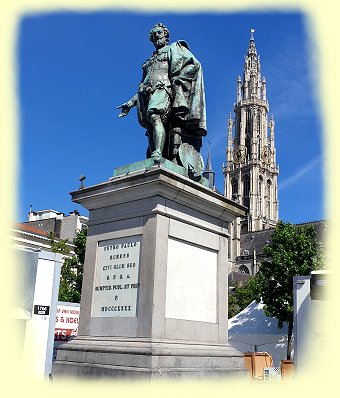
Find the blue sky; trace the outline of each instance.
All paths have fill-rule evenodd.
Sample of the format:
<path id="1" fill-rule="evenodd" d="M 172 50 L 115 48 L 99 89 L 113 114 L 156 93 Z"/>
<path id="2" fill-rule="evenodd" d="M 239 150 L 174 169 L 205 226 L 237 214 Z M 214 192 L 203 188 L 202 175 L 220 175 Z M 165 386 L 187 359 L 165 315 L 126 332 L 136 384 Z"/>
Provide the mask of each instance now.
<path id="1" fill-rule="evenodd" d="M 208 134 L 203 142 L 202 155 L 206 160 L 208 141 L 211 141 L 212 164 L 215 171 L 217 188 L 223 192 L 222 164 L 225 160 L 225 151 L 227 143 L 227 120 L 236 99 L 236 83 L 238 75 L 242 76 L 244 55 L 247 51 L 251 28 L 255 29 L 255 40 L 258 53 L 261 57 L 261 70 L 267 81 L 267 98 L 276 123 L 275 130 L 278 163 L 280 168 L 279 183 L 279 217 L 286 222 L 302 222 L 325 218 L 323 194 L 323 165 L 322 124 L 315 87 L 315 77 L 312 64 L 317 58 L 303 14 L 295 13 L 249 13 L 155 14 L 120 12 L 30 14 L 21 20 L 17 47 L 18 65 L 18 87 L 20 114 L 20 183 L 18 221 L 26 221 L 30 203 L 35 211 L 50 208 L 67 213 L 75 208 L 87 215 L 86 210 L 71 202 L 69 192 L 79 188 L 78 178 L 83 173 L 86 177 L 85 185 L 92 185 L 108 180 L 115 167 L 144 159 L 147 143 L 143 128 L 139 126 L 134 109 L 126 118 L 118 119 L 118 112 L 115 108 L 135 94 L 141 75 L 141 66 L 154 50 L 148 38 L 149 31 L 156 22 L 164 22 L 170 30 L 170 41 L 185 39 L 203 67 L 206 96 Z"/>

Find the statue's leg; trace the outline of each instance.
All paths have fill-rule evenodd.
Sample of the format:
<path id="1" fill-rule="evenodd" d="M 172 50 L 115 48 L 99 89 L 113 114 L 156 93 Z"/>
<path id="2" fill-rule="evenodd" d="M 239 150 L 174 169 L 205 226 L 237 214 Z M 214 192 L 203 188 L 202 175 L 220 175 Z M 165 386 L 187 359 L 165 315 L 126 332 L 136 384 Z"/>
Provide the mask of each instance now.
<path id="1" fill-rule="evenodd" d="M 153 138 L 155 149 L 151 154 L 151 157 L 155 160 L 159 160 L 162 155 L 163 150 L 165 141 L 165 132 L 164 125 L 159 114 L 151 114 L 149 119 L 151 124 L 153 127 Z"/>
<path id="2" fill-rule="evenodd" d="M 170 110 L 170 99 L 168 94 L 165 89 L 157 89 L 152 94 L 149 99 L 147 114 L 147 118 L 149 122 L 152 127 L 152 135 L 154 144 L 154 148 L 151 154 L 151 156 L 155 161 L 159 161 L 163 153 L 167 133 L 165 128 L 167 120 Z"/>
<path id="3" fill-rule="evenodd" d="M 148 145 L 146 153 L 146 157 L 149 158 L 151 157 L 151 154 L 154 150 L 153 133 L 152 134 L 153 129 L 151 125 L 149 125 L 146 132 L 146 136 L 148 137 Z"/>

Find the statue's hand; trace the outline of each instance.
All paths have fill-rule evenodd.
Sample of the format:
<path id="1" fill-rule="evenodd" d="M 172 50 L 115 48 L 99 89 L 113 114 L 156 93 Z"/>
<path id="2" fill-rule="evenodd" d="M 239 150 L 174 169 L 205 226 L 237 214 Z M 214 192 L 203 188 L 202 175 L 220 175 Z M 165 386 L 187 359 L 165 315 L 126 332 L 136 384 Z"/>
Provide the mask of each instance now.
<path id="1" fill-rule="evenodd" d="M 121 105 L 116 108 L 117 109 L 122 109 L 122 110 L 118 116 L 118 117 L 122 117 L 126 116 L 129 112 L 131 108 L 130 104 L 126 103 L 125 103 Z"/>

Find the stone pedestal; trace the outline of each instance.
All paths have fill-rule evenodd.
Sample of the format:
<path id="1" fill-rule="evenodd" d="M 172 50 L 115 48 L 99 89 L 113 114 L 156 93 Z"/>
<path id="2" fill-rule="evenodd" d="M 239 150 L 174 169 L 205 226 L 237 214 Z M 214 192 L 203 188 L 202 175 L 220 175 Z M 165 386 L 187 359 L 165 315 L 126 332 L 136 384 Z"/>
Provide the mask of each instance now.
<path id="1" fill-rule="evenodd" d="M 243 355 L 227 344 L 227 283 L 228 223 L 236 217 L 245 215 L 245 208 L 203 186 L 160 165 L 114 177 L 106 182 L 71 193 L 73 201 L 79 203 L 89 210 L 89 224 L 80 312 L 78 337 L 60 347 L 53 368 L 53 375 L 87 377 L 135 377 L 148 379 L 172 377 L 243 375 Z"/>

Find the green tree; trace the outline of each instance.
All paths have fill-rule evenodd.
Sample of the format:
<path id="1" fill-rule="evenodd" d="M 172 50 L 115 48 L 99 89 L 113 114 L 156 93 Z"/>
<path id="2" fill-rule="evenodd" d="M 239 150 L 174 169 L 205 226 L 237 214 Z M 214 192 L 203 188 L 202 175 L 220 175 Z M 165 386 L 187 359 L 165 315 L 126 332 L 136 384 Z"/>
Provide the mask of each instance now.
<path id="1" fill-rule="evenodd" d="M 237 282 L 229 284 L 234 287 L 235 287 L 235 291 L 229 292 L 228 297 L 228 319 L 236 315 L 250 304 L 254 300 L 258 297 L 258 293 L 257 280 L 255 276 L 242 283 Z"/>
<path id="2" fill-rule="evenodd" d="M 55 240 L 55 236 L 54 232 L 50 232 L 49 236 L 51 247 L 52 252 L 60 253 L 65 255 L 69 254 L 70 250 L 68 246 L 67 247 L 68 239 L 62 240 Z"/>
<path id="3" fill-rule="evenodd" d="M 58 298 L 60 301 L 80 303 L 82 284 L 85 253 L 87 230 L 86 228 L 77 233 L 76 237 L 73 241 L 75 248 L 75 255 L 71 257 L 65 257 L 64 260 L 61 271 L 59 294 Z M 68 254 L 67 247 L 66 248 L 67 239 L 66 241 L 55 242 L 51 244 L 53 251 L 61 252 L 63 254 Z"/>
<path id="4" fill-rule="evenodd" d="M 278 327 L 282 328 L 284 321 L 288 324 L 287 360 L 291 358 L 292 344 L 293 320 L 293 277 L 310 275 L 311 271 L 322 268 L 322 251 L 319 243 L 315 238 L 315 229 L 313 225 L 299 226 L 279 221 L 272 236 L 272 243 L 264 248 L 264 253 L 268 256 L 268 260 L 262 263 L 256 276 L 257 284 L 257 301 L 263 300 L 264 306 L 264 311 L 267 316 L 274 317 L 278 320 Z"/>

